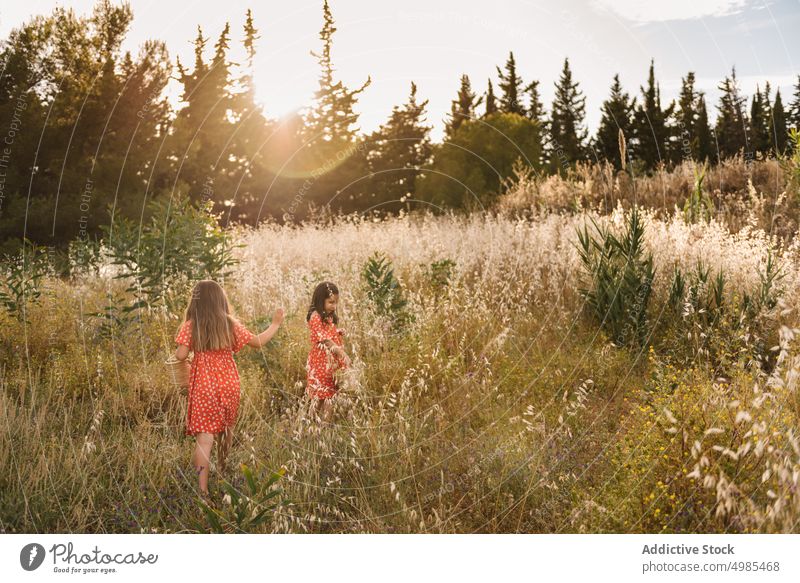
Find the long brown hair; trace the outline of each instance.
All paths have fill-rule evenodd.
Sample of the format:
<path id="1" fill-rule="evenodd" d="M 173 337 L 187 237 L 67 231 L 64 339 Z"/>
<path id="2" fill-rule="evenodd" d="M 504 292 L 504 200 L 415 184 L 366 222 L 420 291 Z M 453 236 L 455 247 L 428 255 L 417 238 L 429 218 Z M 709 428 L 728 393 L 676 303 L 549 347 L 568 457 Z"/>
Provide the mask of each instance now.
<path id="1" fill-rule="evenodd" d="M 317 285 L 312 295 L 311 304 L 307 313 L 307 321 L 309 320 L 314 311 L 318 312 L 324 323 L 328 317 L 332 317 L 333 323 L 338 325 L 338 318 L 335 311 L 331 314 L 327 314 L 324 309 L 325 299 L 331 296 L 339 294 L 339 289 L 333 282 L 323 282 Z"/>
<path id="2" fill-rule="evenodd" d="M 201 280 L 194 287 L 183 319 L 192 321 L 192 350 L 196 352 L 200 351 L 230 349 L 235 343 L 234 326 L 237 321 L 234 315 L 226 294 L 222 287 L 216 282 L 212 280 Z"/>

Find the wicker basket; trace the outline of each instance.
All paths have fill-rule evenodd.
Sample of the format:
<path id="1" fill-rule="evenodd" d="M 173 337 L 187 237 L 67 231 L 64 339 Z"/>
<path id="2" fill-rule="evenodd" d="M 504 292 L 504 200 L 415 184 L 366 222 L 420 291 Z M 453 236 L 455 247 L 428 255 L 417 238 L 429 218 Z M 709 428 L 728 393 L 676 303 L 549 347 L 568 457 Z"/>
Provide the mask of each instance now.
<path id="1" fill-rule="evenodd" d="M 177 387 L 186 388 L 189 386 L 190 373 L 190 364 L 189 359 L 179 360 L 173 355 L 165 361 L 165 363 L 170 377 L 172 381 Z"/>

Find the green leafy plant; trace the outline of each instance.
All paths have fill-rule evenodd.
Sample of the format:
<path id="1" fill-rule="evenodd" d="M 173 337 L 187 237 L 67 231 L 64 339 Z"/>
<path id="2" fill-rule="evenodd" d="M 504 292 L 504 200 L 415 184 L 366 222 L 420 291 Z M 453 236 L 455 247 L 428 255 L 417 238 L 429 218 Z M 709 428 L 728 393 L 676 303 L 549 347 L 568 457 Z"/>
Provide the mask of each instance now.
<path id="1" fill-rule="evenodd" d="M 737 366 L 739 360 L 759 362 L 767 372 L 774 366 L 774 352 L 769 350 L 772 325 L 770 315 L 783 292 L 780 282 L 784 275 L 782 267 L 769 249 L 759 274 L 760 281 L 754 289 L 743 290 L 732 288 L 723 270 L 712 276 L 711 271 L 701 260 L 692 269 L 685 272 L 675 267 L 670 288 L 669 302 L 672 317 L 664 319 L 671 338 L 668 351 L 678 361 L 694 361 L 699 354 L 722 376 Z"/>
<path id="2" fill-rule="evenodd" d="M 105 240 L 112 264 L 119 267 L 117 278 L 130 278 L 131 284 L 127 291 L 134 293 L 138 303 L 134 307 L 161 305 L 172 307 L 177 299 L 181 299 L 189 282 L 204 278 L 224 278 L 236 262 L 232 254 L 233 246 L 224 230 L 218 225 L 217 217 L 212 214 L 212 202 L 196 206 L 187 198 L 157 199 L 149 204 L 150 219 L 139 226 L 126 217 L 118 217 L 108 226 L 104 226 Z"/>
<path id="3" fill-rule="evenodd" d="M 98 336 L 105 339 L 117 337 L 121 337 L 129 327 L 135 323 L 139 318 L 138 309 L 144 306 L 144 301 L 140 300 L 131 304 L 127 303 L 125 299 L 118 294 L 108 294 L 106 304 L 101 311 L 89 313 L 88 315 L 100 321 L 97 331 Z"/>
<path id="4" fill-rule="evenodd" d="M 781 163 L 787 176 L 788 190 L 793 196 L 795 201 L 800 202 L 800 130 L 796 127 L 789 129 L 788 136 L 790 144 L 789 148 L 790 155 L 781 157 Z"/>
<path id="5" fill-rule="evenodd" d="M 780 285 L 781 281 L 786 275 L 782 265 L 775 258 L 770 247 L 768 251 L 763 270 L 759 270 L 759 278 L 760 282 L 757 292 L 751 295 L 745 294 L 745 306 L 748 310 L 749 315 L 752 317 L 763 311 L 768 311 L 775 308 L 781 295 L 783 294 L 783 289 Z"/>
<path id="6" fill-rule="evenodd" d="M 725 297 L 726 279 L 724 273 L 720 270 L 715 277 L 711 279 L 710 270 L 699 260 L 694 270 L 684 274 L 679 268 L 675 268 L 671 285 L 669 302 L 678 318 L 690 315 L 700 318 L 705 326 L 711 325 L 721 313 L 725 304 Z"/>
<path id="7" fill-rule="evenodd" d="M 578 289 L 590 310 L 609 334 L 613 342 L 619 346 L 630 344 L 644 345 L 648 334 L 647 310 L 655 274 L 652 254 L 645 253 L 644 242 L 645 227 L 638 210 L 635 206 L 628 215 L 625 232 L 618 236 L 605 227 L 600 225 L 592 218 L 594 233 L 590 233 L 587 226 L 577 230 L 579 243 L 578 250 L 588 283 Z"/>
<path id="8" fill-rule="evenodd" d="M 70 274 L 75 274 L 98 275 L 102 258 L 102 245 L 99 240 L 92 238 L 78 238 L 69 242 L 67 253 Z"/>
<path id="9" fill-rule="evenodd" d="M 45 249 L 36 245 L 27 239 L 24 239 L 20 251 L 15 255 L 7 255 L 3 257 L 4 272 L 3 283 L 0 287 L 0 304 L 5 308 L 7 312 L 21 321 L 25 319 L 25 311 L 28 304 L 38 302 L 41 295 L 42 280 L 51 270 Z"/>
<path id="10" fill-rule="evenodd" d="M 443 259 L 430 264 L 427 269 L 427 276 L 431 286 L 433 289 L 438 291 L 443 289 L 448 286 L 451 280 L 456 264 L 452 259 Z"/>
<path id="11" fill-rule="evenodd" d="M 400 283 L 396 277 L 390 260 L 383 255 L 377 252 L 368 259 L 363 268 L 362 275 L 367 287 L 367 295 L 374 307 L 378 315 L 391 318 L 396 329 L 411 321 L 412 317 L 407 311 L 407 301 L 404 296 Z"/>
<path id="12" fill-rule="evenodd" d="M 703 182 L 708 169 L 707 164 L 704 164 L 700 170 L 695 167 L 695 180 L 693 189 L 685 202 L 683 210 L 685 221 L 692 224 L 701 220 L 705 220 L 711 217 L 714 208 L 711 200 L 703 188 Z"/>
<path id="13" fill-rule="evenodd" d="M 213 505 L 201 500 L 199 504 L 206 521 L 205 527 L 215 533 L 251 533 L 270 518 L 272 513 L 281 503 L 278 498 L 283 490 L 275 486 L 285 473 L 283 468 L 276 472 L 256 473 L 244 463 L 240 467 L 245 484 L 240 490 L 227 482 L 223 483 L 222 488 L 226 496 L 220 505 Z"/>

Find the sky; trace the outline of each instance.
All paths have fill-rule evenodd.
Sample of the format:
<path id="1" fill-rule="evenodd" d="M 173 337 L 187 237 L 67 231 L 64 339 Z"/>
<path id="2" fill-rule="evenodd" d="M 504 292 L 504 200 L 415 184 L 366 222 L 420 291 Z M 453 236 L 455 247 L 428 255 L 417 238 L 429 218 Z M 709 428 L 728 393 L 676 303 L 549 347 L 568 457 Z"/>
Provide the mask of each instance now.
<path id="1" fill-rule="evenodd" d="M 489 78 L 497 82 L 496 65 L 502 68 L 511 50 L 523 81 L 539 80 L 544 104 L 548 110 L 565 57 L 569 58 L 574 77 L 586 95 L 587 124 L 592 132 L 599 122 L 601 103 L 607 96 L 613 75 L 618 72 L 627 92 L 639 95 L 653 57 L 664 106 L 677 95 L 682 77 L 694 70 L 698 88 L 706 93 L 712 120 L 719 97 L 718 84 L 734 65 L 744 94 L 750 96 L 758 83 L 780 87 L 785 103 L 791 98 L 800 68 L 800 0 L 405 0 L 398 2 L 355 0 L 329 0 L 336 26 L 332 54 L 337 77 L 353 89 L 372 79 L 357 103 L 361 130 L 370 132 L 386 120 L 393 107 L 406 101 L 412 80 L 418 86 L 418 99 L 428 99 L 428 118 L 434 139 L 440 139 L 445 118 L 458 89 L 461 74 L 468 74 L 476 91 L 484 92 Z M 310 103 L 318 82 L 319 66 L 309 51 L 320 49 L 319 31 L 322 25 L 322 0 L 245 0 L 207 1 L 131 0 L 134 19 L 124 47 L 135 54 L 146 38 L 165 40 L 171 56 L 191 66 L 198 24 L 209 38 L 208 53 L 227 20 L 232 27 L 232 61 L 241 61 L 242 28 L 248 6 L 261 36 L 254 71 L 257 95 L 268 117 L 278 117 Z M 93 1 L 34 0 L 6 2 L 0 5 L 0 39 L 35 14 L 48 14 L 56 4 L 71 7 L 79 14 L 90 14 Z M 177 81 L 170 88 L 171 100 L 179 107 Z"/>

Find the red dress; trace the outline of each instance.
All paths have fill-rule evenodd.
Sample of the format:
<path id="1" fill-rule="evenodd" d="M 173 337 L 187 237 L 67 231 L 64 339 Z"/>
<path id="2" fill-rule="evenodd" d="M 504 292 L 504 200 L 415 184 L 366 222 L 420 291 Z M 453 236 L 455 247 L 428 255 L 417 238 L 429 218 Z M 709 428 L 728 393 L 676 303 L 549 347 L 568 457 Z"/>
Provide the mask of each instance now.
<path id="1" fill-rule="evenodd" d="M 240 395 L 240 385 L 238 372 L 233 356 L 255 335 L 242 325 L 237 323 L 234 327 L 235 343 L 231 349 L 195 351 L 190 371 L 190 382 L 188 394 L 188 408 L 185 435 L 192 436 L 198 433 L 220 433 L 229 427 L 233 427 L 237 417 Z M 175 339 L 176 344 L 187 345 L 192 351 L 192 320 L 186 320 L 181 327 Z"/>
<path id="2" fill-rule="evenodd" d="M 342 359 L 330 353 L 330 351 L 322 342 L 327 339 L 332 341 L 338 346 L 343 347 L 342 335 L 344 333 L 337 328 L 329 316 L 324 323 L 318 312 L 314 311 L 308 321 L 308 325 L 310 332 L 311 349 L 307 361 L 307 386 L 306 391 L 310 398 L 326 399 L 335 395 L 338 389 L 332 372 L 338 368 L 347 367 Z"/>

